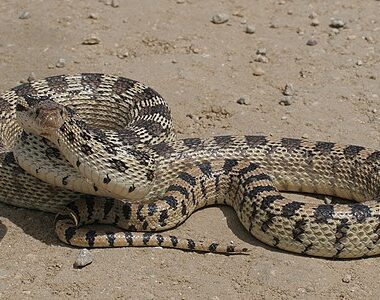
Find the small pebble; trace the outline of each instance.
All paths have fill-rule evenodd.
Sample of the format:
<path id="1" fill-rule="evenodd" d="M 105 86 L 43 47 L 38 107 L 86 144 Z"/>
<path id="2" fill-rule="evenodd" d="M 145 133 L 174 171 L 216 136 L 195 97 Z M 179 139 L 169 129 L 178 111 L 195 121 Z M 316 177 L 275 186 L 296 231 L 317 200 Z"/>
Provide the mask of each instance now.
<path id="1" fill-rule="evenodd" d="M 256 28 L 255 25 L 250 24 L 246 26 L 245 32 L 249 34 L 252 34 L 256 32 Z"/>
<path id="2" fill-rule="evenodd" d="M 345 26 L 345 22 L 343 20 L 339 19 L 331 19 L 329 26 L 333 28 L 340 29 L 338 28 L 343 28 Z"/>
<path id="3" fill-rule="evenodd" d="M 313 19 L 311 23 L 311 26 L 319 26 L 320 23 L 318 19 Z"/>
<path id="4" fill-rule="evenodd" d="M 64 58 L 60 58 L 57 62 L 55 66 L 58 68 L 62 68 L 65 67 L 66 63 L 66 60 Z"/>
<path id="5" fill-rule="evenodd" d="M 83 45 L 93 45 L 98 44 L 100 43 L 100 39 L 94 35 L 92 35 L 89 37 L 84 39 L 82 42 Z"/>
<path id="6" fill-rule="evenodd" d="M 253 70 L 253 75 L 256 76 L 261 76 L 265 74 L 265 72 L 262 68 L 258 67 L 254 67 Z"/>
<path id="7" fill-rule="evenodd" d="M 309 39 L 306 43 L 306 45 L 310 46 L 314 46 L 318 44 L 317 40 L 313 39 Z"/>
<path id="8" fill-rule="evenodd" d="M 284 96 L 284 98 L 283 96 L 279 102 L 280 105 L 286 106 L 290 106 L 292 103 L 292 97 L 290 96 Z"/>
<path id="9" fill-rule="evenodd" d="M 115 8 L 120 6 L 120 4 L 119 0 L 112 0 L 111 3 L 111 7 L 114 7 Z"/>
<path id="10" fill-rule="evenodd" d="M 259 48 L 256 50 L 256 54 L 266 56 L 267 53 L 267 49 L 265 48 Z"/>
<path id="11" fill-rule="evenodd" d="M 269 59 L 265 56 L 261 55 L 257 55 L 255 59 L 254 60 L 254 61 L 264 63 L 268 63 L 269 61 Z"/>
<path id="12" fill-rule="evenodd" d="M 342 279 L 342 282 L 346 283 L 350 283 L 352 279 L 352 276 L 349 274 L 345 274 Z"/>
<path id="13" fill-rule="evenodd" d="M 118 53 L 117 56 L 118 58 L 123 59 L 128 57 L 129 56 L 129 52 L 127 51 L 123 51 L 125 52 Z"/>
<path id="14" fill-rule="evenodd" d="M 82 268 L 92 263 L 93 260 L 90 251 L 87 249 L 81 249 L 79 254 L 74 263 L 74 268 Z"/>
<path id="15" fill-rule="evenodd" d="M 236 102 L 241 105 L 249 105 L 250 103 L 249 99 L 247 97 L 243 96 L 239 98 Z"/>
<path id="16" fill-rule="evenodd" d="M 94 20 L 98 19 L 98 14 L 94 13 L 90 13 L 88 17 L 88 18 L 92 19 L 96 19 Z"/>
<path id="17" fill-rule="evenodd" d="M 24 11 L 20 13 L 19 18 L 20 19 L 29 19 L 31 17 L 31 13 L 27 11 Z"/>
<path id="18" fill-rule="evenodd" d="M 287 83 L 283 89 L 282 93 L 284 94 L 282 95 L 289 96 L 293 96 L 295 92 L 293 85 L 291 83 Z"/>
<path id="19" fill-rule="evenodd" d="M 229 19 L 229 15 L 228 15 L 224 13 L 218 13 L 220 14 L 215 14 L 217 15 L 212 16 L 211 21 L 212 23 L 217 24 L 221 24 L 226 23 Z"/>
<path id="20" fill-rule="evenodd" d="M 363 65 L 363 61 L 361 60 L 357 60 L 356 63 L 357 66 L 362 66 Z"/>
<path id="21" fill-rule="evenodd" d="M 309 14 L 309 18 L 312 19 L 316 19 L 318 16 L 316 12 L 312 12 Z"/>

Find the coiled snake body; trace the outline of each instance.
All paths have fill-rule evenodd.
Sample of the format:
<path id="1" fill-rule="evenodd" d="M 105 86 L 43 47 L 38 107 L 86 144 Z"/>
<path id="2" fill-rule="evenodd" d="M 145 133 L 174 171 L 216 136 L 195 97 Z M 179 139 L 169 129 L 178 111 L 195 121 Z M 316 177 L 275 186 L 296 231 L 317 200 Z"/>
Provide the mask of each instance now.
<path id="1" fill-rule="evenodd" d="M 206 139 L 192 138 L 176 140 L 171 132 L 172 122 L 169 108 L 159 94 L 139 82 L 120 77 L 101 74 L 59 75 L 19 86 L 0 96 L 0 131 L 1 137 L 0 200 L 14 205 L 61 213 L 56 217 L 56 232 L 61 240 L 72 245 L 92 247 L 139 246 L 158 246 L 223 253 L 244 252 L 248 249 L 211 242 L 202 242 L 170 236 L 158 232 L 179 225 L 195 210 L 212 204 L 225 204 L 233 207 L 244 227 L 264 243 L 293 252 L 329 257 L 359 257 L 380 254 L 380 151 L 357 146 L 288 138 L 272 139 L 266 136 L 218 136 Z M 331 195 L 359 202 L 351 204 L 312 204 L 290 200 L 280 194 L 279 190 L 313 193 Z M 96 222 L 117 225 L 127 231 L 93 231 L 80 226 Z"/>

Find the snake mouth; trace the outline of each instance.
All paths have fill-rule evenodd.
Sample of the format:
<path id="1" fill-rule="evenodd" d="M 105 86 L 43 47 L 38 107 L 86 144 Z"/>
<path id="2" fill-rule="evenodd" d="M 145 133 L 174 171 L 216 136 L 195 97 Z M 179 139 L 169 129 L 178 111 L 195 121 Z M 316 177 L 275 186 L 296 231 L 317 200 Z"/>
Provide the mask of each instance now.
<path id="1" fill-rule="evenodd" d="M 42 132 L 48 131 L 60 128 L 63 124 L 67 115 L 67 113 L 64 106 L 58 104 L 52 101 L 49 100 L 38 103 L 34 109 L 35 120 Z"/>

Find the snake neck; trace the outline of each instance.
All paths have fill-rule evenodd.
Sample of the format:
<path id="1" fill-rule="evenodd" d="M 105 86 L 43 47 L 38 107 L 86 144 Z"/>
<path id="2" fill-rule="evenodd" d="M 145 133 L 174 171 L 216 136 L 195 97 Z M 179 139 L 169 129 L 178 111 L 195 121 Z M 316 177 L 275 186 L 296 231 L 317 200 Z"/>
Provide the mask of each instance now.
<path id="1" fill-rule="evenodd" d="M 94 182 L 95 187 L 104 189 L 110 192 L 117 198 L 123 198 L 134 200 L 139 200 L 143 199 L 150 189 L 150 182 L 154 181 L 155 159 L 153 152 L 146 148 L 144 144 L 138 143 L 133 134 L 129 134 L 129 130 L 112 131 L 96 128 L 92 128 L 83 121 L 75 118 L 68 118 L 53 136 L 48 137 L 59 149 L 72 166 L 78 170 L 80 174 Z"/>

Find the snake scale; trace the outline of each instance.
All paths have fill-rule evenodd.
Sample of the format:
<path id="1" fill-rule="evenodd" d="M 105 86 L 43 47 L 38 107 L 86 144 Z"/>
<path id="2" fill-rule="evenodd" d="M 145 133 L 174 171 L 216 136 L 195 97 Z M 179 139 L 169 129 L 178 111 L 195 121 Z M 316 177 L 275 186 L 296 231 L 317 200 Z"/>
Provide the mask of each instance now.
<path id="1" fill-rule="evenodd" d="M 210 252 L 240 253 L 248 250 L 231 244 L 180 238 L 160 232 L 177 226 L 183 222 L 196 210 L 209 205 L 221 204 L 232 206 L 244 227 L 260 241 L 284 250 L 315 256 L 344 258 L 370 256 L 380 254 L 380 151 L 357 146 L 290 138 L 273 139 L 267 136 L 217 136 L 204 139 L 196 138 L 174 139 L 170 109 L 161 96 L 151 88 L 131 79 L 103 74 L 88 73 L 83 74 L 54 76 L 18 86 L 0 95 L 0 201 L 17 206 L 58 213 L 55 223 L 58 239 L 71 245 L 87 247 L 158 246 Z M 315 204 L 290 200 L 278 191 L 304 192 L 336 196 L 357 202 L 347 204 Z M 116 230 L 95 230 L 85 225 L 93 223 L 111 224 L 123 228 Z"/>

